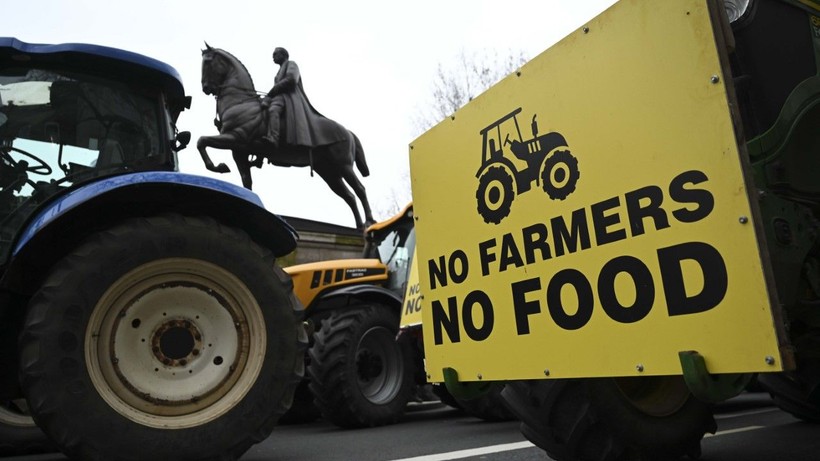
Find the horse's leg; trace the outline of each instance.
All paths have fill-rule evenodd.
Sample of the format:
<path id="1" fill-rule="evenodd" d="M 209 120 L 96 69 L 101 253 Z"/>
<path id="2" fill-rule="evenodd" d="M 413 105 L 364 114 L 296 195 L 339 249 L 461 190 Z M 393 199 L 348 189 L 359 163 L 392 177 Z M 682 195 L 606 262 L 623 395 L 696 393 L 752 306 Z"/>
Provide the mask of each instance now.
<path id="1" fill-rule="evenodd" d="M 243 186 L 249 190 L 252 190 L 252 185 L 251 166 L 248 153 L 243 151 L 234 149 L 232 153 L 234 161 L 240 174 Z"/>
<path id="2" fill-rule="evenodd" d="M 326 171 L 323 169 L 315 169 L 316 173 L 324 180 L 334 193 L 343 199 L 348 205 L 353 213 L 357 229 L 362 229 L 364 228 L 355 198 L 345 184 L 341 176 L 336 171 L 335 173 Z"/>
<path id="3" fill-rule="evenodd" d="M 235 137 L 231 133 L 226 133 L 215 136 L 203 136 L 198 139 L 197 144 L 197 148 L 207 169 L 210 171 L 221 173 L 225 173 L 230 172 L 230 168 L 225 163 L 221 163 L 215 166 L 209 156 L 206 149 L 208 147 L 225 150 L 232 149 L 233 146 L 237 144 Z"/>
<path id="4" fill-rule="evenodd" d="M 363 208 L 365 220 L 365 227 L 375 223 L 371 211 L 366 194 L 366 190 L 351 166 L 343 170 L 342 174 L 347 184 L 351 187 L 361 203 Z"/>

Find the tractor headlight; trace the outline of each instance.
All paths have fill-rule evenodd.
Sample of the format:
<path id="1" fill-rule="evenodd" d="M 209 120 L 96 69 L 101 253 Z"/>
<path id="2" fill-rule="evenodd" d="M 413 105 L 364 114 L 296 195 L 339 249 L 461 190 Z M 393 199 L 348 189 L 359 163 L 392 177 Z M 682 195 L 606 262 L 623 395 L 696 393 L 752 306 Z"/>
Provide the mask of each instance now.
<path id="1" fill-rule="evenodd" d="M 752 0 L 724 0 L 725 7 L 730 23 L 733 23 L 742 17 L 749 9 L 750 4 Z"/>

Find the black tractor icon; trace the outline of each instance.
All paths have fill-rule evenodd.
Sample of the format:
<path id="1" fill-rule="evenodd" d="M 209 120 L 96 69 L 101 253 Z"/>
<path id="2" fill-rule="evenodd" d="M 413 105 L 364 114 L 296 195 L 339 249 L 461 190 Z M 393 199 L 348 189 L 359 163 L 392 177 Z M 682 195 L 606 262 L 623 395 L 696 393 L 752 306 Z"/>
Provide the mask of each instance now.
<path id="1" fill-rule="evenodd" d="M 570 152 L 563 136 L 555 131 L 538 137 L 536 115 L 531 119 L 532 139 L 524 141 L 522 136 L 517 117 L 523 109 L 519 108 L 481 130 L 483 144 L 482 151 L 482 163 L 476 175 L 478 179 L 478 187 L 476 194 L 478 212 L 487 223 L 499 224 L 509 214 L 514 197 L 530 190 L 534 182 L 543 189 L 552 200 L 563 200 L 575 190 L 580 174 L 577 160 Z M 519 171 L 513 161 L 503 154 L 506 147 L 518 159 L 526 163 L 527 167 Z"/>

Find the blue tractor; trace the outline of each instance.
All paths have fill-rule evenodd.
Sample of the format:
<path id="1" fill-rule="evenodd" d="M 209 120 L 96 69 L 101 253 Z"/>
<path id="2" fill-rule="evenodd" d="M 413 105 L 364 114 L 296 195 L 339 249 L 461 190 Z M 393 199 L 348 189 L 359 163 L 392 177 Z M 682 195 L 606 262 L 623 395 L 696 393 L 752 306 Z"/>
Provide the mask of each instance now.
<path id="1" fill-rule="evenodd" d="M 176 130 L 177 115 L 190 105 L 177 71 L 162 62 L 123 50 L 82 44 L 37 45 L 0 37 L 0 453 L 22 453 L 47 439 L 72 458 L 96 460 L 141 459 L 236 459 L 253 444 L 267 438 L 279 417 L 289 406 L 302 373 L 306 334 L 300 320 L 301 306 L 293 295 L 291 278 L 275 265 L 275 259 L 294 250 L 296 234 L 284 221 L 267 211 L 256 194 L 232 184 L 178 172 L 177 153 L 190 141 L 190 133 Z"/>

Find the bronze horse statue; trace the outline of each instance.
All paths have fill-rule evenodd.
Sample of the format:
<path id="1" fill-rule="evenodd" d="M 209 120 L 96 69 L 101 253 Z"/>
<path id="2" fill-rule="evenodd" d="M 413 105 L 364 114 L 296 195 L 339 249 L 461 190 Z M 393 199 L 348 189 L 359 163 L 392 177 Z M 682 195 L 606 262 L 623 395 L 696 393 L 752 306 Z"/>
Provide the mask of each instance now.
<path id="1" fill-rule="evenodd" d="M 354 170 L 354 164 L 362 176 L 368 176 L 369 172 L 360 141 L 353 133 L 345 129 L 346 139 L 327 145 L 317 146 L 312 149 L 303 146 L 281 145 L 275 148 L 262 140 L 267 130 L 267 114 L 262 105 L 260 94 L 255 90 L 250 74 L 242 63 L 229 52 L 206 45 L 206 49 L 202 51 L 202 89 L 205 94 L 214 95 L 216 99 L 217 124 L 220 134 L 215 136 L 203 136 L 198 139 L 197 148 L 207 169 L 219 173 L 229 172 L 230 168 L 224 163 L 215 166 L 206 151 L 208 147 L 232 151 L 234 161 L 239 171 L 244 188 L 252 189 L 251 166 L 261 167 L 264 159 L 275 166 L 294 167 L 309 167 L 320 176 L 334 192 L 346 202 L 353 212 L 357 229 L 374 222 L 364 188 Z M 356 197 L 361 201 L 365 219 L 363 223 L 356 201 Z M 352 188 L 356 196 L 352 194 L 344 182 Z"/>

